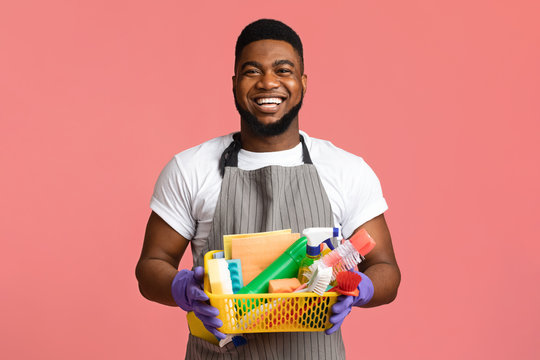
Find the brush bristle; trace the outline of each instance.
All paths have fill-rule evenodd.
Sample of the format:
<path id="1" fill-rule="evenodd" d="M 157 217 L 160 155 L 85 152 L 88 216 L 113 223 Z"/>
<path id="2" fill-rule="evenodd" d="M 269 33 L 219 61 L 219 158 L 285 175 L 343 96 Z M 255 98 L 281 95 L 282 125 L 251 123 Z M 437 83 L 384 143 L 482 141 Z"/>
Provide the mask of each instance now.
<path id="1" fill-rule="evenodd" d="M 360 254 L 356 252 L 352 252 L 354 253 L 351 253 L 347 256 L 343 257 L 341 264 L 343 268 L 349 270 L 353 268 L 363 260 L 360 258 Z"/>
<path id="2" fill-rule="evenodd" d="M 332 281 L 336 280 L 336 277 L 338 273 L 351 270 L 355 268 L 355 266 L 361 262 L 362 260 L 361 255 L 356 252 L 354 252 L 349 254 L 344 257 L 337 263 L 333 266 L 333 270 Z"/>
<path id="3" fill-rule="evenodd" d="M 362 280 L 361 275 L 350 271 L 345 271 L 337 274 L 337 279 L 339 292 L 343 294 L 349 295 L 353 295 L 357 296 L 358 294 L 357 288 L 361 280 Z"/>
<path id="4" fill-rule="evenodd" d="M 323 257 L 322 262 L 327 266 L 332 267 L 341 260 L 341 255 L 335 250 Z"/>
<path id="5" fill-rule="evenodd" d="M 309 266 L 308 269 L 304 274 L 307 279 L 308 283 L 311 280 L 312 276 L 316 270 L 319 266 L 319 263 L 321 263 L 321 260 L 315 260 L 314 263 Z"/>
<path id="6" fill-rule="evenodd" d="M 247 344 L 247 340 L 242 336 L 238 335 L 232 338 L 232 341 L 236 348 L 237 347 L 242 346 L 246 344 Z"/>
<path id="7" fill-rule="evenodd" d="M 308 287 L 308 291 L 312 291 L 321 296 L 323 295 L 327 288 L 331 280 L 332 274 L 332 268 L 328 267 L 324 267 L 320 266 L 313 275 L 313 279 Z"/>

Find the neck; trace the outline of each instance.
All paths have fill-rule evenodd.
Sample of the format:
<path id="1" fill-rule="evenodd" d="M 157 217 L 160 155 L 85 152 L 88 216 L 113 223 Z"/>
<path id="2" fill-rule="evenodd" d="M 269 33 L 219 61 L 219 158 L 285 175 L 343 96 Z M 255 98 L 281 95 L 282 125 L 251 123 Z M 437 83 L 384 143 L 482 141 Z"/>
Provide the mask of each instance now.
<path id="1" fill-rule="evenodd" d="M 292 122 L 288 129 L 282 134 L 274 136 L 262 136 L 254 133 L 249 126 L 242 119 L 241 124 L 241 134 L 242 148 L 249 151 L 256 152 L 270 152 L 286 150 L 293 148 L 300 143 L 300 139 L 298 121 L 298 117 L 292 121 Z"/>

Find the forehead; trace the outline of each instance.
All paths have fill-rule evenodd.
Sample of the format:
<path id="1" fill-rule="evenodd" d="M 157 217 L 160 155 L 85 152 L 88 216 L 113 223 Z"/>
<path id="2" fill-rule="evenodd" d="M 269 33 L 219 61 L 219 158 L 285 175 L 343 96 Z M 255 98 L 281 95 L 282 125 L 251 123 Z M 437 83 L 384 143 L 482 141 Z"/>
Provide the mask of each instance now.
<path id="1" fill-rule="evenodd" d="M 294 63 L 298 68 L 300 65 L 300 58 L 296 50 L 287 41 L 265 39 L 267 40 L 260 40 L 250 43 L 243 48 L 236 65 L 237 67 L 248 61 L 258 62 L 264 65 L 267 63 L 272 63 L 277 60 L 288 60 Z"/>

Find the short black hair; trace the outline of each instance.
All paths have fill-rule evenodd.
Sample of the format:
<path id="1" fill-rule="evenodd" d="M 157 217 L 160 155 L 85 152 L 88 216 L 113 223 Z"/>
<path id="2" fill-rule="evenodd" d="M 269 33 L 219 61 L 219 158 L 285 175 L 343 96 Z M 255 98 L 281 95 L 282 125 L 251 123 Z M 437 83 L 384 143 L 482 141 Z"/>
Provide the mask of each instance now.
<path id="1" fill-rule="evenodd" d="M 245 46 L 255 41 L 262 40 L 281 40 L 289 43 L 297 52 L 300 58 L 302 69 L 304 64 L 303 53 L 303 48 L 301 40 L 297 33 L 292 28 L 280 21 L 271 19 L 260 19 L 251 23 L 244 28 L 238 38 L 236 43 L 235 54 L 235 65 Z"/>

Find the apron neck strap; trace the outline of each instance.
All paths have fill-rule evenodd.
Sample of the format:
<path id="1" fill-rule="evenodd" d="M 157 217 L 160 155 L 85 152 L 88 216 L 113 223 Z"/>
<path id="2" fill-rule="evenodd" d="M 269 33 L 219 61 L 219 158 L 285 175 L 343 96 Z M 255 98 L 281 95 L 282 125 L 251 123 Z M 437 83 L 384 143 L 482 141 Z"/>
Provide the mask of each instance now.
<path id="1" fill-rule="evenodd" d="M 238 167 L 238 154 L 242 146 L 239 132 L 233 134 L 233 141 L 224 151 L 221 156 L 219 163 L 219 169 L 222 178 L 224 175 L 225 167 L 229 166 L 232 167 Z M 302 135 L 300 135 L 300 141 L 302 145 L 302 150 L 303 160 L 304 164 L 313 164 L 308 150 Z"/>
<path id="2" fill-rule="evenodd" d="M 313 164 L 311 159 L 310 154 L 305 143 L 304 139 L 302 135 L 300 135 L 300 141 L 302 145 L 302 150 L 303 160 L 304 164 L 308 164 L 312 165 Z"/>

